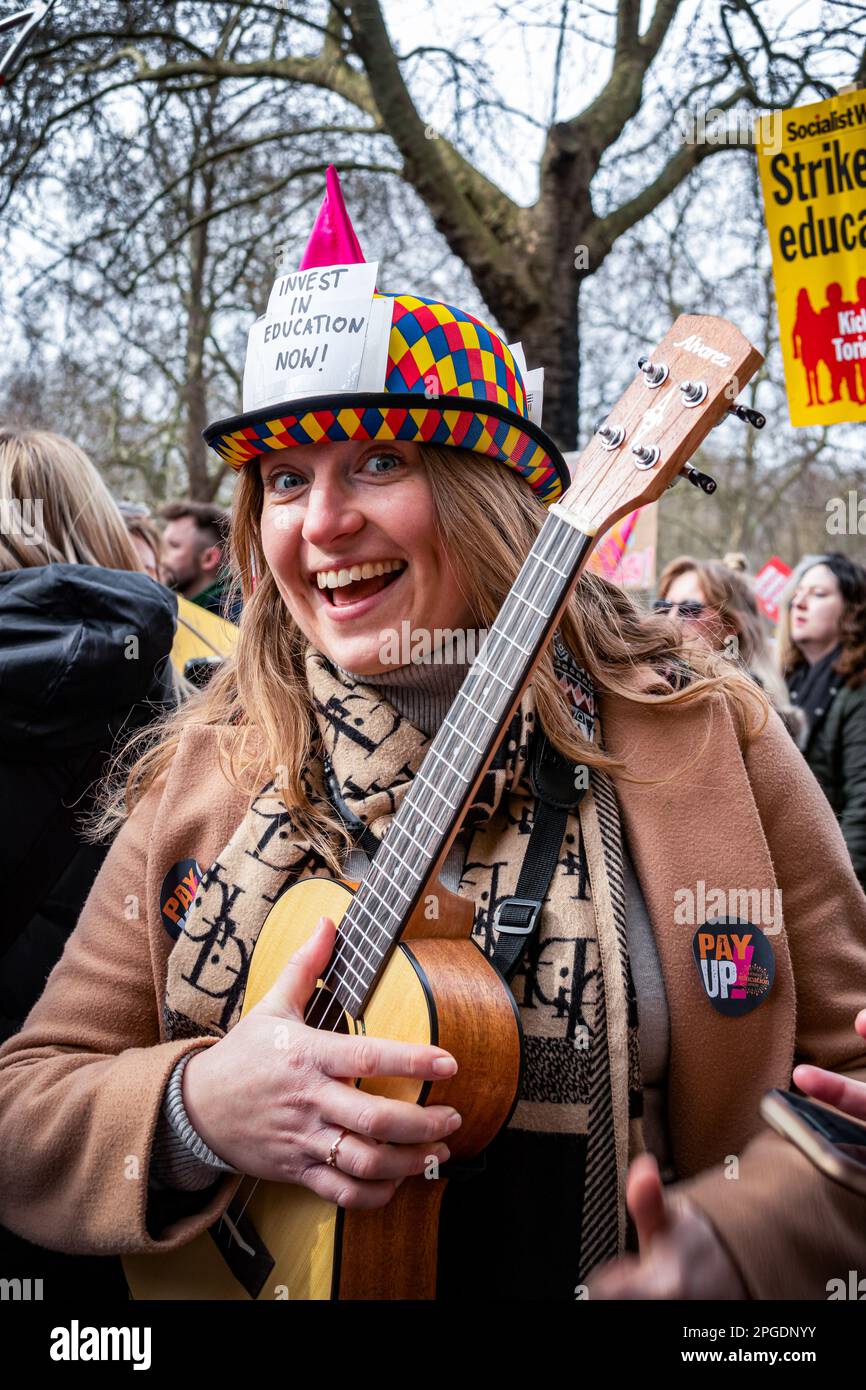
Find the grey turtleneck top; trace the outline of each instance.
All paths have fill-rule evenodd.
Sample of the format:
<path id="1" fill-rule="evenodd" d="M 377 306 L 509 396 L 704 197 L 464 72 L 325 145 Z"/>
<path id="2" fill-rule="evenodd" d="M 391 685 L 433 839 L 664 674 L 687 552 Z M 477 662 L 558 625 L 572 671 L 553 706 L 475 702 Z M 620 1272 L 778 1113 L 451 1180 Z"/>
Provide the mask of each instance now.
<path id="1" fill-rule="evenodd" d="M 647 1149 L 657 1157 L 665 1182 L 674 1178 L 667 1120 L 667 1075 L 669 1063 L 669 1015 L 660 963 L 650 920 L 623 834 L 623 850 L 628 940 L 638 1006 L 640 1054 L 644 1103 L 644 1137 Z M 150 1178 L 152 1186 L 199 1190 L 211 1185 L 221 1172 L 234 1171 L 208 1148 L 194 1130 L 182 1104 L 182 1071 L 191 1054 L 187 1054 L 176 1066 L 168 1083 L 154 1145 Z M 421 731 L 431 736 L 439 729 L 469 669 L 468 663 L 431 664 L 408 665 L 374 676 L 343 675 L 380 690 L 384 699 Z M 444 887 L 457 891 L 466 852 L 465 840 L 458 835 L 439 873 Z M 370 862 L 364 851 L 350 850 L 343 870 L 350 879 L 362 879 Z"/>

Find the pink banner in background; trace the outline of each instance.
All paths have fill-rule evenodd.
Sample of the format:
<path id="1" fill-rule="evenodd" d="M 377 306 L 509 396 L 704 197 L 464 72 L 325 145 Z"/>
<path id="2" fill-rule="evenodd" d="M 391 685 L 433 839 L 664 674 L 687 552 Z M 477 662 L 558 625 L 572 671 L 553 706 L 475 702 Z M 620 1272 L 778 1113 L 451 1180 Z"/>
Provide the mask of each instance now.
<path id="1" fill-rule="evenodd" d="M 621 562 L 627 545 L 636 523 L 640 508 L 622 518 L 609 530 L 590 556 L 587 569 L 612 581 L 618 579 Z"/>

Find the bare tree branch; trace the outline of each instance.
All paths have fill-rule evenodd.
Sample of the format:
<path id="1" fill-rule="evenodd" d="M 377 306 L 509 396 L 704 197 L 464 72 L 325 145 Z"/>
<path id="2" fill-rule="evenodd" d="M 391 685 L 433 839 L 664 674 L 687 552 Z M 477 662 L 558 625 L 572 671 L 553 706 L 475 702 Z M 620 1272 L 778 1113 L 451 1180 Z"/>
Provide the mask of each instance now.
<path id="1" fill-rule="evenodd" d="M 514 251 L 519 238 L 517 208 L 499 189 L 476 170 L 420 118 L 405 84 L 377 0 L 355 0 L 349 18 L 355 47 L 365 67 L 370 88 L 375 90 L 379 110 L 404 160 L 406 176 L 423 199 L 437 227 L 454 251 L 468 261 L 483 292 L 489 294 L 498 281 L 509 280 L 512 293 L 529 307 L 537 302 L 538 290 Z"/>
<path id="2" fill-rule="evenodd" d="M 752 145 L 713 143 L 706 140 L 702 143 L 683 144 L 679 147 L 652 182 L 647 185 L 636 195 L 604 217 L 595 220 L 588 229 L 587 235 L 597 257 L 603 258 L 618 238 L 652 212 L 706 159 L 716 153 L 735 149 L 752 151 Z M 731 110 L 749 94 L 744 89 L 739 89 L 717 102 L 715 110 L 723 112 Z"/>

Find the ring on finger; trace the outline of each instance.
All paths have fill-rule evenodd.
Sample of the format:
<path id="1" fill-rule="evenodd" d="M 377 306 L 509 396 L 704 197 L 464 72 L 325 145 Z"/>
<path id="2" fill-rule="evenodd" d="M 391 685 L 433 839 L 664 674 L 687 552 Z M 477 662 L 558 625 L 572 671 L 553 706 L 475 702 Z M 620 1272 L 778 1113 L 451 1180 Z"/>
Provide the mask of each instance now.
<path id="1" fill-rule="evenodd" d="M 334 1168 L 337 1166 L 337 1155 L 340 1145 L 348 1133 L 347 1129 L 343 1128 L 339 1135 L 330 1148 L 328 1156 L 325 1161 L 327 1166 Z"/>

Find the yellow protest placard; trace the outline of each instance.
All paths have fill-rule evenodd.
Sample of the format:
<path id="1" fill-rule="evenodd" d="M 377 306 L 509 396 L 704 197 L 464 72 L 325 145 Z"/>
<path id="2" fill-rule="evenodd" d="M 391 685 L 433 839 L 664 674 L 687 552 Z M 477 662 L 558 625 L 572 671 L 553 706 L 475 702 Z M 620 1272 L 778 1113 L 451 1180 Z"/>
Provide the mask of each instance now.
<path id="1" fill-rule="evenodd" d="M 238 629 L 234 624 L 218 615 L 195 604 L 178 593 L 178 622 L 171 653 L 171 660 L 179 675 L 183 675 L 186 662 L 193 659 L 221 657 L 227 656 L 237 641 Z"/>
<path id="2" fill-rule="evenodd" d="M 793 426 L 866 421 L 866 89 L 780 113 L 773 126 L 778 138 L 758 143 L 758 161 L 771 246 L 789 412 Z"/>

